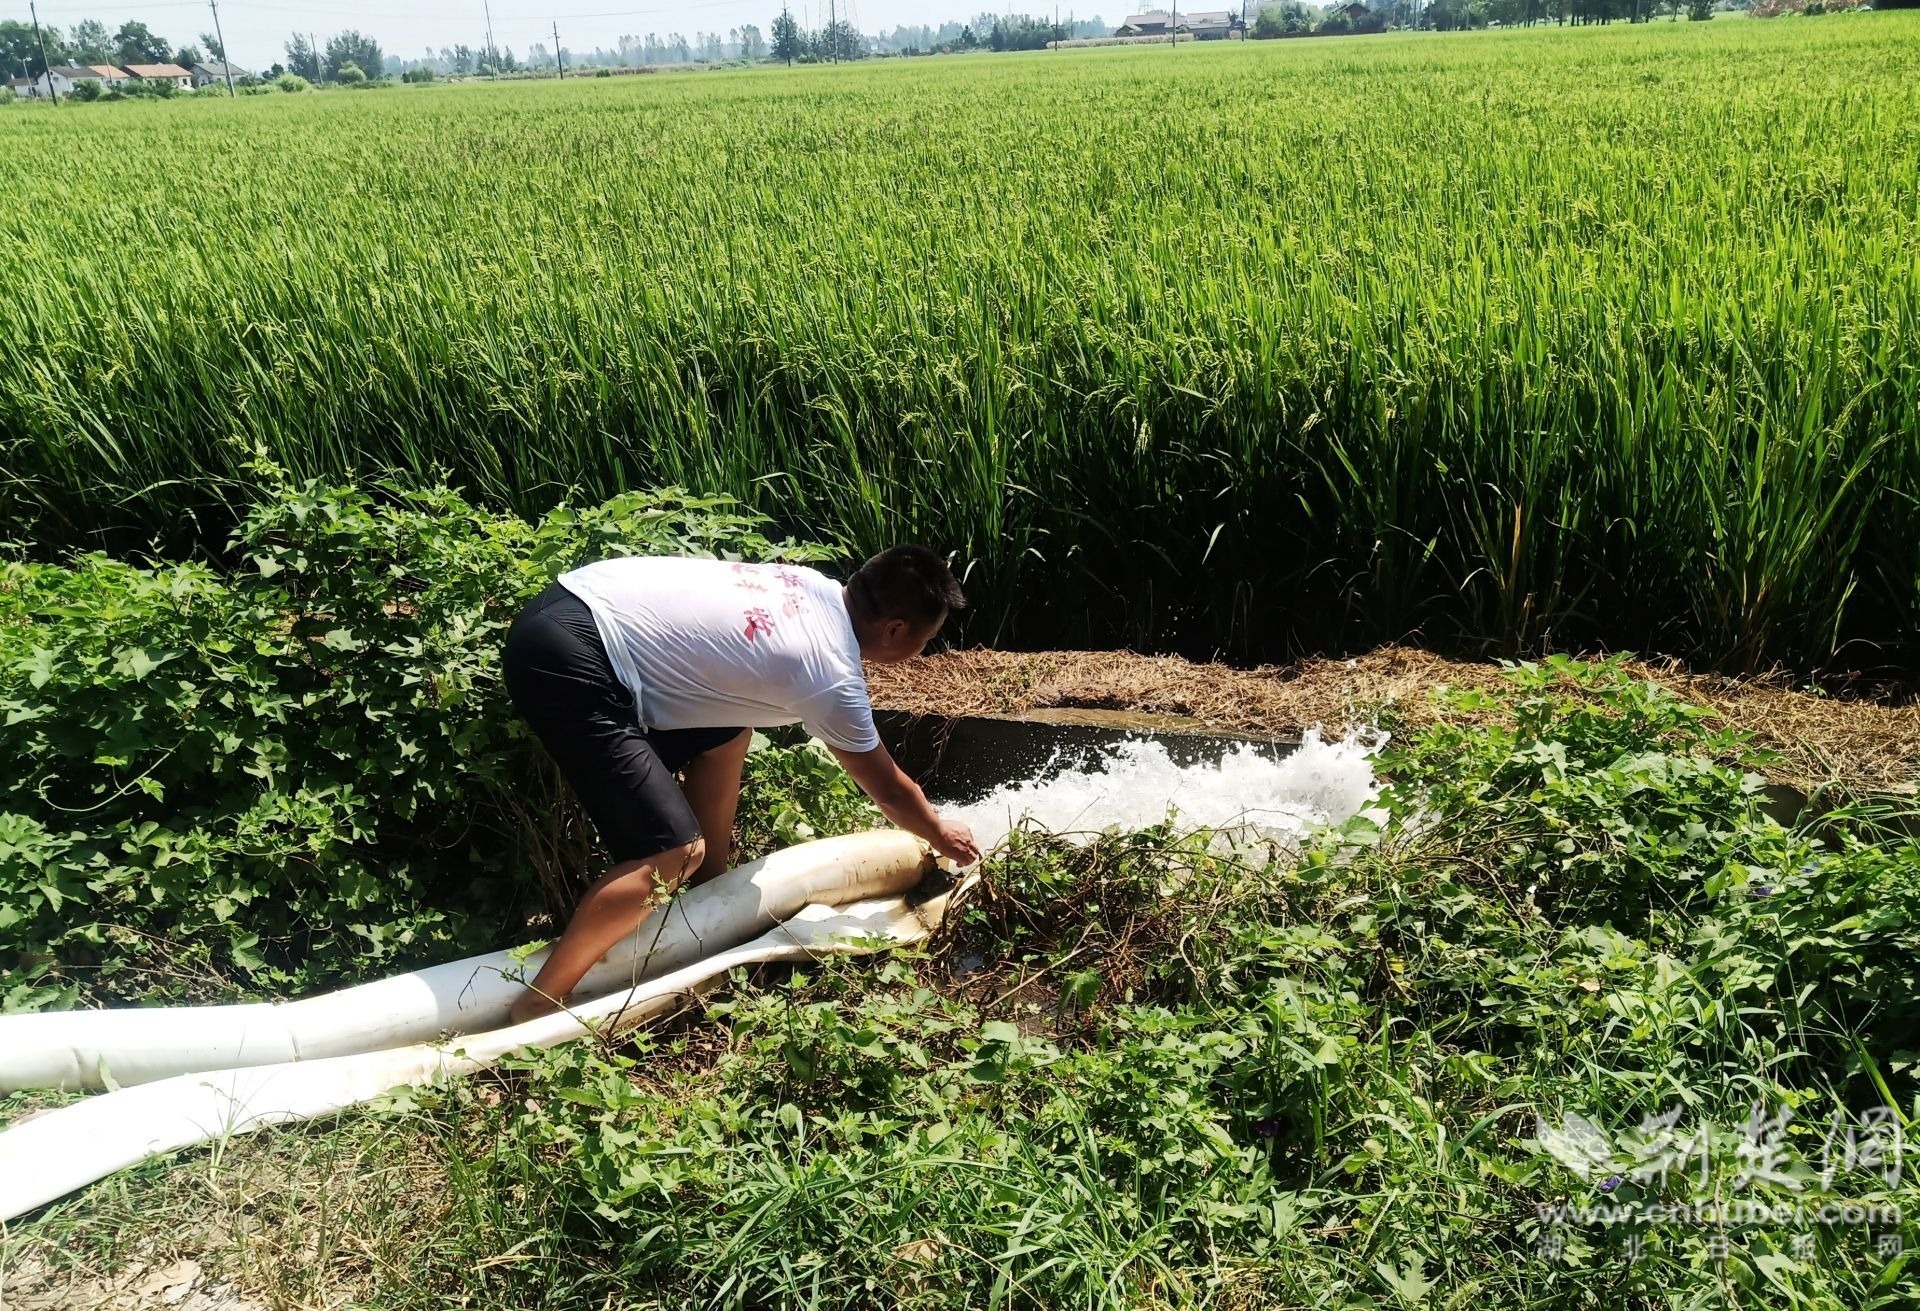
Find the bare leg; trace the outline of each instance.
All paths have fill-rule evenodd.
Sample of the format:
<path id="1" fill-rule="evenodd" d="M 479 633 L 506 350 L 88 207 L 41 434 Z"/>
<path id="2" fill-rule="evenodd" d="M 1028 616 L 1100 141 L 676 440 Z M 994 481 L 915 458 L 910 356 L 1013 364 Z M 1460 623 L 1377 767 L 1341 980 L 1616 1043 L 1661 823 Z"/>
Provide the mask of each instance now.
<path id="1" fill-rule="evenodd" d="M 743 765 L 751 743 L 752 731 L 744 730 L 733 739 L 696 757 L 684 770 L 683 791 L 693 811 L 706 844 L 704 859 L 690 881 L 697 886 L 731 867 L 733 828 L 738 805 Z"/>
<path id="2" fill-rule="evenodd" d="M 689 871 L 700 867 L 707 853 L 703 839 L 698 839 L 649 859 L 624 862 L 613 867 L 589 889 L 528 990 L 509 1007 L 509 1022 L 517 1024 L 558 1009 L 588 970 L 623 938 L 634 932 L 653 910 L 657 890 L 673 891 Z"/>

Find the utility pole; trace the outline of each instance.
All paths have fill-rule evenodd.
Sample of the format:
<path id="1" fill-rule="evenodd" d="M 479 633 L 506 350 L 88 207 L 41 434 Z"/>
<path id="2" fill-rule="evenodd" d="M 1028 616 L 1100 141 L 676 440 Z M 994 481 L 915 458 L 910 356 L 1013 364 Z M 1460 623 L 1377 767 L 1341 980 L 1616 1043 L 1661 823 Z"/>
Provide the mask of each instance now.
<path id="1" fill-rule="evenodd" d="M 787 20 L 783 25 L 783 31 L 787 30 L 790 24 L 790 15 L 787 5 L 783 0 L 783 18 Z M 793 61 L 792 55 L 793 47 L 792 33 L 788 32 L 789 40 L 788 44 L 789 56 L 787 62 L 790 69 Z"/>
<path id="2" fill-rule="evenodd" d="M 1177 6 L 1178 0 L 1173 0 L 1172 9 L 1172 20 L 1170 26 L 1170 42 L 1177 50 L 1178 32 L 1178 10 Z"/>
<path id="3" fill-rule="evenodd" d="M 59 104 L 58 96 L 46 51 L 44 37 L 37 19 L 37 4 L 30 1 L 30 12 L 32 16 L 36 42 L 38 46 L 49 93 L 56 108 Z"/>
<path id="4" fill-rule="evenodd" d="M 231 99 L 238 96 L 234 85 L 230 61 L 226 52 L 217 7 L 217 0 L 208 0 L 212 11 L 216 30 L 216 38 L 220 43 L 220 57 Z"/>
<path id="5" fill-rule="evenodd" d="M 839 41 L 837 27 L 837 5 L 834 0 L 830 0 L 830 20 L 828 30 L 832 64 L 838 64 L 838 49 Z"/>
<path id="6" fill-rule="evenodd" d="M 552 26 L 555 46 L 555 54 L 558 71 L 557 75 L 559 79 L 564 79 L 564 64 L 557 27 L 557 19 Z"/>
<path id="7" fill-rule="evenodd" d="M 318 85 L 323 79 L 323 71 L 320 50 L 314 33 L 310 29 L 309 36 L 310 50 L 313 62 L 314 82 Z"/>
<path id="8" fill-rule="evenodd" d="M 485 15 L 488 56 L 491 76 L 497 79 L 498 71 L 498 61 L 494 46 L 493 30 L 491 26 L 490 5 L 487 0 L 483 0 L 483 11 Z"/>

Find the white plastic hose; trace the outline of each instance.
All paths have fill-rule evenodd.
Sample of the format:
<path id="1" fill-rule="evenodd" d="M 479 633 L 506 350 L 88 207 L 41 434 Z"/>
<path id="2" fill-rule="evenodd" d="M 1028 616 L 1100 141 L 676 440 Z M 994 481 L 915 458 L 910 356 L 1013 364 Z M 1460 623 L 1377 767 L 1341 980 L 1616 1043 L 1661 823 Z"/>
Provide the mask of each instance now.
<path id="1" fill-rule="evenodd" d="M 592 1033 L 611 1035 L 678 1006 L 724 979 L 737 966 L 835 953 L 860 953 L 921 941 L 938 923 L 954 893 L 943 893 L 914 908 L 898 895 L 836 907 L 811 904 L 758 938 L 592 1002 L 518 1025 L 435 1044 L 419 1044 L 348 1055 L 183 1075 L 107 1093 L 46 1113 L 0 1134 L 0 1221 L 12 1218 L 150 1156 L 276 1124 L 319 1117 L 371 1099 L 393 1088 L 474 1072 L 516 1049 L 553 1046 Z"/>
<path id="2" fill-rule="evenodd" d="M 444 1035 L 495 1029 L 546 957 L 543 950 L 520 962 L 507 952 L 490 953 L 299 1001 L 225 1006 L 68 1011 L 0 1017 L 0 1093 L 26 1089 L 97 1090 L 116 1084 L 124 1088 L 195 1071 L 274 1065 L 428 1043 Z M 809 904 L 837 905 L 909 890 L 932 868 L 932 858 L 920 840 L 899 830 L 877 830 L 806 843 L 774 853 L 684 892 L 590 970 L 572 995 L 589 999 L 662 974 L 754 937 Z"/>

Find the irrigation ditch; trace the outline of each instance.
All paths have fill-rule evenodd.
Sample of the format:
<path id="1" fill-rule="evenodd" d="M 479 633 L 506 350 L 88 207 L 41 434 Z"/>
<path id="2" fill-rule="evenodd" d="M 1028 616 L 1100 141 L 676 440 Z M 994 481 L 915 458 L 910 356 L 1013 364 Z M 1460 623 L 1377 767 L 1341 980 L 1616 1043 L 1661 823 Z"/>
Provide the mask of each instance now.
<path id="1" fill-rule="evenodd" d="M 943 716 L 882 709 L 875 714 L 883 739 L 903 769 L 940 801 L 973 801 L 997 785 L 1097 767 L 1106 754 L 1125 743 L 1145 742 L 1160 746 L 1177 767 L 1218 763 L 1226 753 L 1245 746 L 1270 759 L 1282 759 L 1300 746 L 1300 737 L 1221 732 L 1189 717 L 1122 710 L 1065 708 L 1040 709 L 1020 714 Z"/>
<path id="2" fill-rule="evenodd" d="M 951 652 L 925 658 L 903 669 L 870 671 L 883 740 L 908 772 L 942 802 L 973 802 L 1000 785 L 1103 768 L 1126 742 L 1158 745 L 1175 767 L 1216 764 L 1243 749 L 1277 761 L 1300 749 L 1304 735 L 1320 728 L 1332 735 L 1377 727 L 1417 728 L 1435 715 L 1432 692 L 1497 680 L 1498 663 L 1453 660 L 1403 648 L 1382 648 L 1363 657 L 1250 670 L 1114 652 Z M 1717 719 L 1760 749 L 1764 812 L 1779 823 L 1876 829 L 1882 837 L 1920 837 L 1920 706 L 1824 696 L 1791 688 L 1780 679 L 1703 678 L 1675 667 L 1641 664 L 1637 672 L 1680 697 L 1712 708 Z"/>
<path id="3" fill-rule="evenodd" d="M 1244 747 L 1278 761 L 1299 748 L 1302 739 L 1219 732 L 1194 719 L 1122 710 L 1038 710 L 1020 715 L 973 715 L 952 717 L 883 709 L 877 713 L 882 737 L 903 768 L 940 802 L 973 801 L 999 785 L 1100 768 L 1103 757 L 1124 743 L 1147 742 L 1163 747 L 1174 764 L 1183 767 L 1218 763 L 1228 752 Z M 1859 828 L 1861 821 L 1855 812 L 1863 808 L 1875 814 L 1874 823 L 1890 832 L 1920 839 L 1920 811 L 1912 807 L 1912 791 L 1854 791 L 1833 785 L 1809 789 L 1787 782 L 1764 782 L 1765 814 L 1788 827 L 1810 817 Z"/>
<path id="4" fill-rule="evenodd" d="M 1078 750 L 1141 734 L 1191 753 L 1248 741 L 1282 751 L 1315 726 L 1332 735 L 1371 725 L 1400 735 L 1446 719 L 1469 721 L 1505 712 L 1495 707 L 1476 712 L 1439 704 L 1434 694 L 1445 689 L 1496 692 L 1504 679 L 1502 661 L 1455 659 L 1406 646 L 1384 646 L 1351 658 L 1307 658 L 1288 664 L 1248 668 L 1118 651 L 951 651 L 867 672 L 874 705 L 910 767 L 935 768 L 934 781 L 973 782 L 972 750 L 1013 765 L 1059 749 Z M 1738 732 L 1764 755 L 1759 770 L 1782 807 L 1843 795 L 1912 799 L 1920 789 L 1920 702 L 1838 694 L 1777 675 L 1744 679 L 1695 673 L 1670 660 L 1625 659 L 1621 670 L 1711 712 L 1715 725 Z"/>

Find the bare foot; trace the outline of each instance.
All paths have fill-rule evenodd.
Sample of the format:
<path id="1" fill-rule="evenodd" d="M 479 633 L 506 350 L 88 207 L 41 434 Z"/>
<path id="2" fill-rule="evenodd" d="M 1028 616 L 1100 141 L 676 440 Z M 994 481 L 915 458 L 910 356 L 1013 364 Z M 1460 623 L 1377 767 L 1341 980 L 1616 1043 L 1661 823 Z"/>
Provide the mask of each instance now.
<path id="1" fill-rule="evenodd" d="M 516 1025 L 553 1013 L 564 1005 L 564 999 L 556 1001 L 533 989 L 528 989 L 509 1007 L 508 1018 L 509 1024 Z"/>

